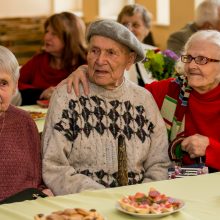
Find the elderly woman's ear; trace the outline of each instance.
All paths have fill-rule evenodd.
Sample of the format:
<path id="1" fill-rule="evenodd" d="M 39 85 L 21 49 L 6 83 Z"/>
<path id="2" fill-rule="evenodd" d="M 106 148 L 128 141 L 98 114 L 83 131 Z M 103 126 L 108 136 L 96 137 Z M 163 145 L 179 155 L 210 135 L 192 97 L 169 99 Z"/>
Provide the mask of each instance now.
<path id="1" fill-rule="evenodd" d="M 127 62 L 126 70 L 128 71 L 130 68 L 135 62 L 137 55 L 135 52 L 130 52 L 129 57 L 128 64 Z"/>
<path id="2" fill-rule="evenodd" d="M 17 80 L 14 84 L 13 93 L 14 96 L 17 92 L 18 85 L 18 81 Z"/>

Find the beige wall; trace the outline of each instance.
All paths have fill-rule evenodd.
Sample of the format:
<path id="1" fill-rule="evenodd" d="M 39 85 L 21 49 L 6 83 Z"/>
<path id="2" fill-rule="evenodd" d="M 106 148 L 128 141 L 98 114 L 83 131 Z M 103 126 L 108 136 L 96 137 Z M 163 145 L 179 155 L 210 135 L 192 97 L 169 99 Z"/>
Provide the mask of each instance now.
<path id="1" fill-rule="evenodd" d="M 51 0 L 0 0 L 0 18 L 11 17 L 22 17 L 47 15 L 50 14 L 51 10 Z"/>
<path id="2" fill-rule="evenodd" d="M 56 12 L 67 11 L 75 11 L 73 10 L 79 11 L 81 8 L 81 1 L 71 0 L 0 0 L 0 18 L 17 17 L 41 16 L 47 16 L 51 14 Z M 97 3 L 93 0 L 90 2 L 94 2 Z"/>
<path id="3" fill-rule="evenodd" d="M 92 21 L 97 18 L 97 17 L 99 13 L 99 1 L 97 0 L 83 0 L 83 11 L 84 17 L 83 17 L 85 22 L 87 23 Z"/>
<path id="4" fill-rule="evenodd" d="M 194 1 L 192 0 L 183 0 L 185 1 L 176 0 L 170 0 L 170 24 L 169 26 L 165 26 L 159 25 L 156 23 L 156 0 L 136 0 L 136 3 L 142 4 L 152 12 L 154 17 L 153 18 L 153 23 L 152 30 L 155 41 L 158 47 L 162 49 L 162 50 L 166 49 L 166 42 L 168 38 L 169 35 L 173 32 L 179 29 L 185 25 L 185 24 L 194 19 Z"/>
<path id="5" fill-rule="evenodd" d="M 15 17 L 38 16 L 48 16 L 53 13 L 62 10 L 68 10 L 73 11 L 76 6 L 78 11 L 81 6 L 83 13 L 83 17 L 86 23 L 88 23 L 100 17 L 100 12 L 105 4 L 106 1 L 111 1 L 112 4 L 118 4 L 120 8 L 121 6 L 127 2 L 132 2 L 123 0 L 119 4 L 119 0 L 107 0 L 103 1 L 95 0 L 0 0 L 0 18 L 9 17 Z M 152 30 L 155 41 L 158 47 L 162 49 L 166 49 L 166 42 L 169 35 L 176 30 L 180 28 L 190 21 L 192 21 L 194 16 L 194 9 L 195 1 L 199 0 L 170 0 L 170 20 L 171 22 L 169 26 L 164 26 L 156 24 L 156 0 L 135 0 L 135 2 L 143 5 L 151 11 L 153 15 L 153 23 Z M 102 5 L 99 4 L 102 3 Z"/>

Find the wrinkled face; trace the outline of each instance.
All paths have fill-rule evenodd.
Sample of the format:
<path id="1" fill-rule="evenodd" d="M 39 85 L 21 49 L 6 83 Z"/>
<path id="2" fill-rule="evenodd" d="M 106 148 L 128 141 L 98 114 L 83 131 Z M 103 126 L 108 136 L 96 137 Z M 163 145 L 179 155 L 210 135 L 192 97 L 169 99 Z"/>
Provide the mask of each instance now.
<path id="1" fill-rule="evenodd" d="M 50 25 L 46 28 L 46 31 L 44 35 L 44 47 L 45 51 L 49 53 L 54 56 L 61 56 L 62 53 L 64 48 L 64 44 L 58 36 L 57 34 Z"/>
<path id="2" fill-rule="evenodd" d="M 191 63 L 185 63 L 184 66 L 185 71 L 188 81 L 189 85 L 198 92 L 202 94 L 207 92 L 213 89 L 218 86 L 220 78 L 220 62 L 208 62 L 207 64 L 203 65 L 196 64 L 194 60 L 192 60 Z M 219 48 L 215 45 L 202 40 L 198 41 L 194 41 L 187 51 L 186 54 L 190 55 L 193 57 L 202 56 L 214 59 L 220 60 L 220 53 Z"/>
<path id="3" fill-rule="evenodd" d="M 113 89 L 118 86 L 123 82 L 124 75 L 124 71 L 129 69 L 133 63 L 135 59 L 135 53 L 131 52 L 124 46 L 109 38 L 101 36 L 96 35 L 91 37 L 89 44 L 89 48 L 87 57 L 88 65 L 88 74 L 90 81 L 107 89 Z"/>
<path id="4" fill-rule="evenodd" d="M 146 27 L 142 18 L 142 15 L 138 12 L 133 15 L 134 16 L 123 15 L 121 19 L 121 24 L 122 24 L 128 28 L 129 30 L 133 32 L 136 37 L 137 37 L 140 42 L 143 42 L 144 38 L 148 35 L 150 30 Z"/>
<path id="5" fill-rule="evenodd" d="M 11 75 L 5 72 L 1 71 L 0 72 L 0 115 L 2 112 L 7 110 L 10 103 L 13 95 L 14 95 L 16 88 L 17 85 L 16 84 L 13 79 Z"/>

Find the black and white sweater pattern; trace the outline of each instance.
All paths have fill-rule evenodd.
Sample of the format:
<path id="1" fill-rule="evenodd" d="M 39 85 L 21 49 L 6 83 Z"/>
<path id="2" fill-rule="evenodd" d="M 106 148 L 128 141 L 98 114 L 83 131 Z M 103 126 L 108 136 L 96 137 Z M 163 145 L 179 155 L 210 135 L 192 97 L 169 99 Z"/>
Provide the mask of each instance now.
<path id="1" fill-rule="evenodd" d="M 163 121 L 152 97 L 147 91 L 126 80 L 122 85 L 114 91 L 108 91 L 93 84 L 90 84 L 91 91 L 88 97 L 82 95 L 79 99 L 73 95 L 68 95 L 63 87 L 57 90 L 52 102 L 48 115 L 47 121 L 44 134 L 44 178 L 47 184 L 51 182 L 51 188 L 55 187 L 54 191 L 58 194 L 63 194 L 77 192 L 84 188 L 114 187 L 118 186 L 117 177 L 117 141 L 120 134 L 124 134 L 126 143 L 128 162 L 128 172 L 129 184 L 133 184 L 160 179 L 165 179 L 167 174 L 166 166 L 168 165 L 166 132 Z M 73 190 L 69 188 L 69 181 L 66 182 L 65 190 L 58 190 L 59 186 L 49 179 L 54 179 L 56 174 L 51 172 L 50 166 L 56 166 L 60 170 L 64 161 L 68 161 L 69 167 L 69 172 L 71 169 L 71 175 L 77 179 L 76 184 L 81 178 L 81 187 L 77 186 Z M 52 133 L 48 126 L 54 129 Z M 150 173 L 153 169 L 155 173 Z M 53 159 L 57 157 L 58 161 Z M 61 154 L 59 156 L 53 154 Z M 74 188 L 74 181 L 72 187 Z"/>

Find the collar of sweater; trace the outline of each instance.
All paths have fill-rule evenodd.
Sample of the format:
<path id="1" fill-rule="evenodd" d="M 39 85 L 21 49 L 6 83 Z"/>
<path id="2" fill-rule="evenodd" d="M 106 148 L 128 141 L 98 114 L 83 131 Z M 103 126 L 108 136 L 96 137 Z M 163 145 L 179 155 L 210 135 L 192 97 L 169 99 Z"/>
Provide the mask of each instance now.
<path id="1" fill-rule="evenodd" d="M 100 96 L 104 98 L 112 99 L 116 99 L 122 97 L 126 92 L 127 94 L 129 90 L 129 84 L 128 80 L 124 79 L 123 83 L 119 86 L 114 89 L 110 90 L 103 88 L 103 87 L 90 82 L 89 84 L 91 91 Z"/>

